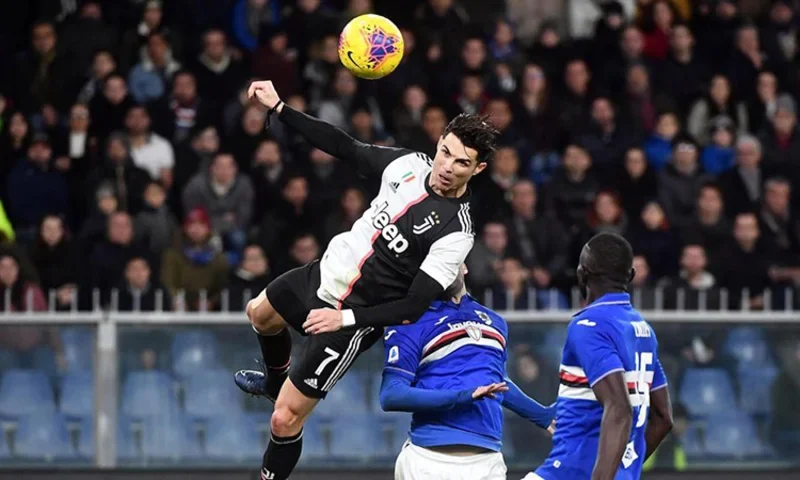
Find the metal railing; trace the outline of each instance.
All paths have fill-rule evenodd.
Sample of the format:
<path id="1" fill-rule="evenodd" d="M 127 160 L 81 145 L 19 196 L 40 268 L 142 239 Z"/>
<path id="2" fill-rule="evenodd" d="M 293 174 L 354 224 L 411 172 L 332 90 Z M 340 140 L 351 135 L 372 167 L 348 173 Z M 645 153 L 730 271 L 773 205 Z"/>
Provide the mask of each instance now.
<path id="1" fill-rule="evenodd" d="M 119 292 L 112 291 L 108 305 L 103 305 L 100 290 L 95 290 L 92 294 L 93 302 L 91 311 L 82 311 L 77 308 L 77 295 L 73 295 L 73 302 L 69 309 L 58 311 L 53 291 L 49 293 L 49 311 L 33 311 L 33 298 L 27 298 L 28 310 L 20 312 L 0 312 L 0 325 L 40 324 L 62 325 L 79 324 L 96 326 L 96 354 L 94 358 L 95 398 L 95 465 L 102 468 L 116 467 L 116 432 L 119 403 L 119 375 L 118 327 L 136 325 L 198 325 L 209 326 L 214 325 L 243 326 L 243 333 L 247 326 L 247 321 L 242 311 L 207 311 L 208 303 L 201 303 L 199 312 L 169 311 L 164 308 L 164 292 L 160 293 L 162 300 L 155 303 L 162 309 L 150 312 L 136 311 L 117 311 Z M 647 320 L 656 322 L 707 323 L 752 323 L 763 324 L 786 323 L 800 323 L 800 312 L 791 308 L 792 302 L 786 302 L 787 307 L 780 310 L 752 310 L 746 299 L 751 298 L 746 290 L 740 296 L 745 299 L 738 310 L 723 309 L 717 310 L 700 309 L 694 310 L 681 309 L 667 310 L 663 308 L 664 290 L 654 292 L 663 299 L 655 302 L 658 308 L 641 312 Z M 571 297 L 572 308 L 537 310 L 535 302 L 529 310 L 500 311 L 510 323 L 563 323 L 569 320 L 574 309 L 580 307 L 580 297 L 577 291 L 573 291 Z M 793 299 L 797 294 L 790 289 L 781 293 L 786 298 Z M 220 305 L 226 307 L 230 304 L 221 300 L 226 298 L 228 292 L 222 292 Z M 766 291 L 764 297 L 771 297 L 775 292 Z M 535 297 L 536 291 L 530 290 L 529 295 Z M 637 296 L 634 292 L 633 303 L 637 304 Z M 724 297 L 728 294 L 721 290 L 720 295 Z M 766 300 L 763 305 L 772 306 Z M 245 292 L 249 300 L 250 292 Z M 547 295 L 557 295 L 555 291 Z M 207 294 L 200 297 L 208 299 Z M 6 297 L 6 306 L 10 299 Z"/>

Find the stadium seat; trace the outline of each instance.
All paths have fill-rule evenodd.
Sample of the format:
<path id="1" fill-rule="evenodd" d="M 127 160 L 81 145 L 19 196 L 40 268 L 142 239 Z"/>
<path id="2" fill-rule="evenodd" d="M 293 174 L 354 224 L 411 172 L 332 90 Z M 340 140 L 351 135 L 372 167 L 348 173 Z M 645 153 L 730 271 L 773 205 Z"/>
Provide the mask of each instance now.
<path id="1" fill-rule="evenodd" d="M 94 411 L 94 400 L 93 375 L 91 371 L 73 371 L 66 374 L 62 380 L 60 390 L 60 406 L 59 410 L 64 414 L 70 417 L 82 417 L 91 416 Z"/>
<path id="2" fill-rule="evenodd" d="M 143 420 L 142 431 L 142 454 L 149 459 L 166 460 L 179 461 L 177 460 L 200 458 L 201 454 L 199 440 L 185 417 L 178 412 L 170 414 L 148 417 Z"/>
<path id="3" fill-rule="evenodd" d="M 15 369 L 4 372 L 0 384 L 0 416 L 11 417 L 13 418 L 30 414 L 51 413 L 55 411 L 55 403 L 53 389 L 46 374 L 39 370 L 27 370 Z"/>
<path id="4" fill-rule="evenodd" d="M 5 435 L 0 435 L 0 461 L 7 459 L 11 454 L 6 440 Z"/>
<path id="5" fill-rule="evenodd" d="M 94 419 L 91 415 L 80 419 L 80 427 L 78 435 L 78 439 L 77 452 L 79 457 L 86 459 L 92 459 L 95 455 L 95 430 Z"/>
<path id="6" fill-rule="evenodd" d="M 234 384 L 231 374 L 225 370 L 216 369 L 197 372 L 187 377 L 184 392 L 186 414 L 196 418 L 206 418 L 218 415 L 224 415 L 242 411 L 244 397 Z"/>
<path id="7" fill-rule="evenodd" d="M 212 333 L 207 331 L 198 330 L 196 331 L 188 331 L 176 333 L 171 346 L 172 366 L 174 373 L 179 377 L 183 378 L 190 374 L 198 371 L 202 369 L 213 368 L 217 367 L 218 351 L 218 347 L 216 339 Z"/>
<path id="8" fill-rule="evenodd" d="M 779 371 L 774 367 L 768 366 L 759 368 L 743 368 L 738 370 L 738 382 L 740 386 L 740 407 L 744 412 L 754 415 L 769 415 L 772 411 L 772 405 L 771 392 L 773 384 Z"/>
<path id="9" fill-rule="evenodd" d="M 403 412 L 389 412 L 387 413 L 380 413 L 376 415 L 375 423 L 381 425 L 384 432 L 383 438 L 387 443 L 387 450 L 394 455 L 400 451 L 404 442 L 406 441 L 408 437 L 412 419 L 412 414 Z"/>
<path id="10" fill-rule="evenodd" d="M 703 422 L 691 422 L 680 437 L 679 440 L 687 456 L 690 457 L 701 458 L 705 453 L 701 434 Z"/>
<path id="11" fill-rule="evenodd" d="M 720 411 L 735 410 L 736 408 L 734 391 L 726 371 L 721 369 L 714 369 L 690 368 L 685 372 L 680 389 L 679 396 L 681 402 L 687 409 L 688 413 L 692 416 L 699 416 L 710 415 Z"/>
<path id="12" fill-rule="evenodd" d="M 117 460 L 123 462 L 129 462 L 142 457 L 136 447 L 136 443 L 133 425 L 133 419 L 122 414 L 118 419 L 116 438 L 116 452 Z M 92 430 L 91 438 L 91 442 L 94 443 L 94 433 Z"/>
<path id="13" fill-rule="evenodd" d="M 171 378 L 165 372 L 155 371 L 139 371 L 130 373 L 124 383 L 122 395 L 122 413 L 134 417 L 142 417 L 163 414 L 176 410 L 177 404 L 175 397 Z"/>
<path id="14" fill-rule="evenodd" d="M 325 417 L 331 418 L 344 414 L 367 411 L 367 378 L 362 372 L 355 370 L 351 370 L 344 375 L 337 383 L 324 400 L 321 401 L 316 409 L 315 414 Z"/>
<path id="15" fill-rule="evenodd" d="M 15 455 L 25 459 L 51 461 L 55 460 L 76 459 L 76 453 L 72 446 L 65 419 L 59 414 L 53 413 L 49 414 L 37 413 L 20 418 L 15 437 Z"/>
<path id="16" fill-rule="evenodd" d="M 705 443 L 705 451 L 707 455 L 737 458 L 759 456 L 766 453 L 766 448 L 759 439 L 755 424 L 749 416 L 740 412 L 731 411 L 723 415 L 709 417 L 706 428 Z"/>
<path id="17" fill-rule="evenodd" d="M 234 461 L 255 461 L 261 458 L 264 452 L 261 444 L 260 433 L 255 425 L 249 421 L 248 417 L 243 414 L 238 416 L 227 415 L 210 419 L 206 428 L 206 455 L 213 460 Z"/>
<path id="18" fill-rule="evenodd" d="M 92 370 L 93 366 L 93 354 L 96 344 L 93 330 L 90 328 L 78 327 L 60 328 L 60 334 L 63 346 L 63 350 L 67 365 L 68 371 L 79 370 Z"/>
<path id="19" fill-rule="evenodd" d="M 340 415 L 333 418 L 330 424 L 330 451 L 332 458 L 344 460 L 365 460 L 389 456 L 388 443 L 384 440 L 381 430 L 376 428 L 372 422 L 364 422 L 364 415 Z"/>
<path id="20" fill-rule="evenodd" d="M 723 346 L 723 352 L 736 360 L 738 366 L 745 368 L 772 366 L 773 363 L 770 355 L 769 346 L 764 336 L 763 330 L 757 327 L 737 327 L 730 331 Z"/>
<path id="21" fill-rule="evenodd" d="M 301 458 L 301 463 L 311 463 L 328 461 L 330 457 L 330 453 L 328 447 L 330 430 L 329 423 L 321 419 L 316 415 L 311 415 L 304 425 L 303 440 L 303 450 Z"/>

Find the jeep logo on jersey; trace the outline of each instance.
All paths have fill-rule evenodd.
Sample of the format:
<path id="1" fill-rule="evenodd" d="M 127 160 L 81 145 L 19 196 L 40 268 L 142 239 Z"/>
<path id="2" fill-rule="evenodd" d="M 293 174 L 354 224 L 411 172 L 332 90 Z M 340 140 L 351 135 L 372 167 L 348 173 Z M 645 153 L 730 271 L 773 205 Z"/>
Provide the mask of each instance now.
<path id="1" fill-rule="evenodd" d="M 395 224 L 391 223 L 391 216 L 385 211 L 388 206 L 388 202 L 384 202 L 377 210 L 375 214 L 372 218 L 372 224 L 374 228 L 380 231 L 382 237 L 388 242 L 387 247 L 392 251 L 399 254 L 405 252 L 409 246 L 408 240 L 404 237 Z"/>

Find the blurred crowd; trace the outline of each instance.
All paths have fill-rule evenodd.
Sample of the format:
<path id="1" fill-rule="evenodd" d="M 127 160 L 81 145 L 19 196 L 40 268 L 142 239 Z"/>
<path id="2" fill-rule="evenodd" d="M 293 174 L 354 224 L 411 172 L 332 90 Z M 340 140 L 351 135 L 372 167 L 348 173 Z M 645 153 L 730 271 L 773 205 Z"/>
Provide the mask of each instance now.
<path id="1" fill-rule="evenodd" d="M 486 113 L 502 133 L 491 167 L 473 182 L 473 210 L 478 234 L 469 262 L 471 291 L 499 310 L 567 306 L 580 245 L 597 231 L 615 231 L 628 237 L 636 252 L 635 292 L 641 308 L 787 307 L 798 301 L 792 290 L 800 281 L 800 194 L 794 188 L 800 175 L 800 128 L 797 124 L 799 20 L 796 2 L 788 0 L 639 0 L 594 2 L 547 0 L 197 0 L 32 0 L 4 14 L 0 31 L 0 202 L 0 300 L 8 310 L 89 308 L 95 301 L 125 309 L 241 309 L 244 299 L 284 271 L 317 258 L 331 237 L 351 227 L 374 194 L 347 162 L 313 148 L 275 119 L 265 129 L 266 111 L 247 100 L 246 87 L 253 78 L 271 79 L 287 104 L 322 118 L 365 142 L 409 147 L 432 155 L 448 119 L 461 112 Z M 340 65 L 337 52 L 338 31 L 353 16 L 372 11 L 389 16 L 402 28 L 406 52 L 399 69 L 381 81 L 359 81 Z"/>

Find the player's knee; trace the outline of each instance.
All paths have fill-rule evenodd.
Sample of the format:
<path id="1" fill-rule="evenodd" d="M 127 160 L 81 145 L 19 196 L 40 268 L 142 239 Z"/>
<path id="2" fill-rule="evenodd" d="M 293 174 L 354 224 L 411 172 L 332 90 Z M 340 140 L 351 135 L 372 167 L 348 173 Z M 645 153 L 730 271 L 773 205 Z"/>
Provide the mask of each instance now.
<path id="1" fill-rule="evenodd" d="M 272 415 L 270 424 L 273 435 L 281 437 L 284 437 L 296 435 L 302 427 L 302 418 L 299 414 L 288 407 L 282 407 L 278 406 L 274 411 Z"/>
<path id="2" fill-rule="evenodd" d="M 277 333 L 285 327 L 284 323 L 282 319 L 272 306 L 266 296 L 265 291 L 262 291 L 257 297 L 249 301 L 246 307 L 246 313 L 253 327 L 258 333 L 267 335 Z"/>

